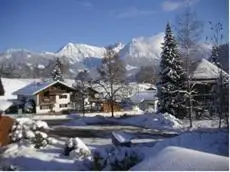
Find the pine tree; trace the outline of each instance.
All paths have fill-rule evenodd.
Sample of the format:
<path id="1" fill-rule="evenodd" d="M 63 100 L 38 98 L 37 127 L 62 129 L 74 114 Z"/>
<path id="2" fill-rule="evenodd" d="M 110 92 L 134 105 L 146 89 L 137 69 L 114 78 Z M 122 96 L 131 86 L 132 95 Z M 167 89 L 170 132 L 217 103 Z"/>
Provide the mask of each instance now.
<path id="1" fill-rule="evenodd" d="M 184 70 L 182 66 L 182 62 L 180 59 L 179 53 L 178 53 L 176 41 L 174 37 L 170 26 L 169 23 L 166 26 L 166 30 L 162 49 L 161 58 L 160 69 L 161 67 L 160 75 L 160 79 L 157 85 L 158 89 L 159 105 L 159 112 L 166 112 L 170 113 L 175 116 L 181 118 L 183 118 L 186 113 L 184 112 L 186 111 L 183 107 L 184 99 L 184 95 L 186 76 Z"/>
<path id="2" fill-rule="evenodd" d="M 4 96 L 5 91 L 4 90 L 4 89 L 1 78 L 0 79 L 0 96 Z"/>
<path id="3" fill-rule="evenodd" d="M 62 74 L 63 74 L 62 71 L 62 64 L 59 59 L 60 58 L 57 58 L 55 66 L 52 72 L 51 73 L 53 80 L 55 81 L 59 80 L 60 81 L 64 81 Z"/>

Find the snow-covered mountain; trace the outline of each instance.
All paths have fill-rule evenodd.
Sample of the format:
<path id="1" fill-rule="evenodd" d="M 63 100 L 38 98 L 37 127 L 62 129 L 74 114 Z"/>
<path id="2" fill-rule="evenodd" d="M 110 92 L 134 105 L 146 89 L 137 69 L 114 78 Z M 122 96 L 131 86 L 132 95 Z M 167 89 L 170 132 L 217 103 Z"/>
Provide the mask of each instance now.
<path id="1" fill-rule="evenodd" d="M 125 61 L 125 63 L 131 66 L 136 66 L 138 67 L 143 66 L 158 65 L 158 64 L 160 60 L 161 47 L 162 47 L 161 43 L 163 42 L 164 34 L 165 33 L 160 33 L 158 34 L 148 38 L 141 37 L 133 39 L 127 44 L 124 47 L 124 48 L 120 50 L 120 54 L 121 58 Z"/>
<path id="2" fill-rule="evenodd" d="M 0 65 L 3 64 L 12 67 L 8 70 L 12 71 L 13 68 L 14 73 L 19 74 L 20 72 L 20 77 L 41 77 L 48 76 L 49 72 L 52 68 L 52 64 L 58 57 L 69 69 L 65 73 L 67 77 L 75 77 L 78 70 L 81 69 L 89 69 L 92 74 L 96 74 L 96 69 L 99 65 L 101 61 L 108 46 L 104 47 L 100 47 L 77 43 L 79 44 L 68 43 L 55 53 L 51 52 L 47 52 L 37 53 L 27 50 L 21 49 L 10 49 L 4 52 L 0 53 Z M 164 36 L 164 33 L 159 33 L 153 36 L 145 38 L 143 37 L 135 38 L 126 44 L 121 43 L 117 43 L 109 45 L 111 47 L 117 52 L 118 52 L 121 58 L 125 62 L 128 72 L 128 76 L 134 75 L 139 70 L 141 66 L 152 66 L 157 67 L 159 66 L 161 49 Z M 207 54 L 206 51 L 210 51 L 204 43 L 201 47 L 203 51 L 200 51 L 204 54 Z"/>
<path id="3" fill-rule="evenodd" d="M 12 64 L 19 64 L 23 63 L 30 64 L 37 64 L 46 65 L 47 60 L 53 60 L 53 59 L 56 55 L 53 53 L 44 52 L 40 53 L 31 52 L 31 51 L 23 49 L 10 49 L 2 53 L 0 53 L 0 62 L 2 62 Z"/>
<path id="4" fill-rule="evenodd" d="M 92 46 L 84 44 L 78 44 L 68 43 L 68 44 L 64 46 L 61 50 L 56 53 L 57 56 L 61 57 L 65 57 L 69 58 L 71 64 L 78 62 L 82 62 L 84 59 L 92 57 L 98 58 L 102 58 L 104 54 L 106 49 L 104 47 L 100 47 Z"/>

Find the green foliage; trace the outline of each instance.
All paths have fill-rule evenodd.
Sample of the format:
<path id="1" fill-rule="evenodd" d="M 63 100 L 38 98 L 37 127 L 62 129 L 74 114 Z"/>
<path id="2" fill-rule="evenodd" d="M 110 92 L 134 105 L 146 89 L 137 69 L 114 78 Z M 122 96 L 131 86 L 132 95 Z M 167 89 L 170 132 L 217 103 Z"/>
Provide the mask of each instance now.
<path id="1" fill-rule="evenodd" d="M 60 58 L 57 58 L 55 67 L 54 68 L 51 74 L 54 81 L 60 80 L 58 81 L 64 81 L 62 74 L 63 76 L 63 66 L 59 59 Z"/>
<path id="2" fill-rule="evenodd" d="M 185 100 L 184 95 L 185 86 L 186 76 L 185 72 L 182 66 L 182 62 L 178 53 L 176 41 L 173 35 L 171 28 L 169 24 L 167 24 L 166 29 L 163 46 L 161 56 L 160 70 L 161 68 L 159 81 L 157 84 L 158 89 L 159 105 L 159 111 L 163 113 L 167 112 L 177 117 L 182 118 L 184 117 L 186 111 L 183 107 L 184 101 Z"/>
<path id="3" fill-rule="evenodd" d="M 0 96 L 4 96 L 5 91 L 3 86 L 1 78 L 0 79 Z"/>

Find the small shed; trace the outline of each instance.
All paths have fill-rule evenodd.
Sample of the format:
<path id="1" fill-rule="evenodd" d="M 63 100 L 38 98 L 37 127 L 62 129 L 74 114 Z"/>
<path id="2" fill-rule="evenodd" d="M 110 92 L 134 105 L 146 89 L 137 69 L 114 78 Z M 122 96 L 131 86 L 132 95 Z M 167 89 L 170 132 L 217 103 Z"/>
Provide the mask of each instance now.
<path id="1" fill-rule="evenodd" d="M 9 134 L 14 123 L 14 119 L 7 116 L 0 116 L 0 147 L 3 146 L 4 146 L 10 143 Z"/>
<path id="2" fill-rule="evenodd" d="M 131 145 L 131 141 L 132 137 L 129 135 L 121 131 L 117 131 L 119 132 L 112 132 L 112 143 L 116 146 L 121 146 L 130 147 Z"/>
<path id="3" fill-rule="evenodd" d="M 103 113 L 104 112 L 111 112 L 111 102 L 110 101 L 106 101 L 102 102 Z M 121 111 L 121 107 L 120 107 L 119 103 L 115 102 L 112 102 L 113 104 L 113 108 L 114 112 L 118 112 Z"/>
<path id="4" fill-rule="evenodd" d="M 132 96 L 130 98 L 132 102 L 140 107 L 140 109 L 144 110 L 147 109 L 151 108 L 152 109 L 155 111 L 157 111 L 157 105 L 158 101 L 157 94 L 157 90 L 155 89 L 148 89 L 150 90 L 141 91 L 136 93 Z"/>

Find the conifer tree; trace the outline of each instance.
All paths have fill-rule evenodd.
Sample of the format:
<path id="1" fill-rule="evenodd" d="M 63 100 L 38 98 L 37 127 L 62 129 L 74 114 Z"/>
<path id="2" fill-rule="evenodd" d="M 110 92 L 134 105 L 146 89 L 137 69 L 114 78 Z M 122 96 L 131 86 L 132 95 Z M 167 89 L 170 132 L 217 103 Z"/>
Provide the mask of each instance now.
<path id="1" fill-rule="evenodd" d="M 60 80 L 58 81 L 64 81 L 62 74 L 63 74 L 62 69 L 62 64 L 59 59 L 60 58 L 57 58 L 55 66 L 52 72 L 51 73 L 51 74 L 54 81 Z"/>
<path id="2" fill-rule="evenodd" d="M 178 53 L 176 41 L 174 37 L 170 26 L 169 23 L 166 25 L 166 29 L 162 51 L 161 55 L 160 72 L 160 77 L 159 81 L 157 85 L 158 89 L 159 105 L 158 110 L 159 108 L 159 112 L 167 112 L 179 118 L 183 118 L 185 114 L 186 110 L 183 106 L 185 100 L 184 95 L 186 77 L 185 72 L 182 66 L 182 62 L 180 59 L 179 53 Z"/>
<path id="3" fill-rule="evenodd" d="M 0 79 L 0 96 L 4 96 L 5 91 L 4 90 L 4 89 L 1 78 Z"/>

